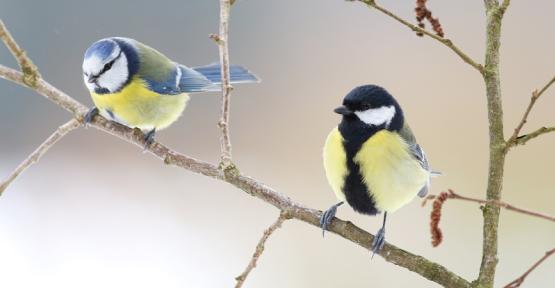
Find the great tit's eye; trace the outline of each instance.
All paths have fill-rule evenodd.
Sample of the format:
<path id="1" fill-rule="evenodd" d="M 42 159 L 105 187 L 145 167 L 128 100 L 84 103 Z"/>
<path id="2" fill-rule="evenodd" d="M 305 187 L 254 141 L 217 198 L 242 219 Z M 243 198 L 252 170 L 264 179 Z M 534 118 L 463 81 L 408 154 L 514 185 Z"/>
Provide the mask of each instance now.
<path id="1" fill-rule="evenodd" d="M 367 110 L 371 108 L 371 105 L 369 104 L 363 104 L 361 107 L 363 111 Z"/>

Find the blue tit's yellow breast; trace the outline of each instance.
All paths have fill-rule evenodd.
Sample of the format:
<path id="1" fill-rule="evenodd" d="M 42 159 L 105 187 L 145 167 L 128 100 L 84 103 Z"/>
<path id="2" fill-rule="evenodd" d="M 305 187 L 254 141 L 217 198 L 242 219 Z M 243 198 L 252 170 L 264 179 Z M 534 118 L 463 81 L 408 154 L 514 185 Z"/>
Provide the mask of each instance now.
<path id="1" fill-rule="evenodd" d="M 410 153 L 409 146 L 399 134 L 386 130 L 381 130 L 365 141 L 355 156 L 354 161 L 359 165 L 362 178 L 375 202 L 377 208 L 381 211 L 393 212 L 413 199 L 429 179 L 429 172 L 423 169 Z"/>
<path id="2" fill-rule="evenodd" d="M 163 95 L 150 90 L 143 80 L 135 76 L 130 83 L 118 92 L 109 94 L 101 94 L 91 93 L 92 98 L 95 105 L 101 112 L 105 116 L 130 127 L 137 127 L 144 130 L 149 130 L 155 128 L 159 130 L 165 128 L 178 119 L 185 107 L 189 96 L 185 93 L 174 95 Z"/>
<path id="3" fill-rule="evenodd" d="M 337 198 L 343 201 L 345 200 L 345 196 L 342 191 L 345 179 L 348 173 L 347 162 L 347 158 L 343 144 L 343 139 L 337 127 L 329 133 L 325 143 L 323 154 L 324 166 L 328 182 L 337 196 Z"/>

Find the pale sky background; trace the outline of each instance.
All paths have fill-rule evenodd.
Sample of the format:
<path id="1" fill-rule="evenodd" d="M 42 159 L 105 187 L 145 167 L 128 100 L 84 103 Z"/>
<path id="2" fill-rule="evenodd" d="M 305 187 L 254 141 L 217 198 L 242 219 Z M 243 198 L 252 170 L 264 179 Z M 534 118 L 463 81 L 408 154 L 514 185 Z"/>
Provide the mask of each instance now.
<path id="1" fill-rule="evenodd" d="M 433 180 L 433 194 L 451 188 L 464 195 L 485 198 L 488 136 L 484 86 L 480 75 L 437 41 L 420 37 L 385 16 L 358 3 L 337 0 L 275 1 L 238 0 L 231 14 L 231 62 L 247 66 L 264 80 L 259 85 L 237 86 L 232 99 L 232 135 L 234 159 L 241 170 L 311 208 L 325 209 L 337 201 L 326 181 L 321 162 L 321 150 L 326 135 L 340 120 L 332 111 L 353 87 L 368 83 L 383 85 L 398 99 L 433 167 L 447 175 Z M 276 219 L 279 211 L 224 183 L 168 166 L 136 147 L 94 129 L 79 129 L 62 140 L 37 164 L 20 176 L 0 199 L 0 287 L 232 287 L 246 265 L 263 230 Z M 92 105 L 81 76 L 82 54 L 92 42 L 107 36 L 127 36 L 149 44 L 176 61 L 193 67 L 218 60 L 217 47 L 207 36 L 218 29 L 218 4 L 216 0 L 128 1 L 46 1 L 0 0 L 0 16 L 40 69 L 46 80 L 87 105 Z M 439 287 L 419 276 L 375 257 L 371 262 L 369 251 L 331 234 L 323 240 L 319 229 L 296 221 L 288 221 L 274 235 L 244 287 Z M 507 135 L 514 128 L 528 103 L 531 91 L 544 85 L 555 73 L 554 1 L 513 1 L 503 24 L 501 70 Z M 452 201 L 446 203 L 441 225 L 446 238 L 439 248 L 431 248 L 428 229 L 430 207 L 422 208 L 417 200 L 389 217 L 387 241 L 440 263 L 471 281 L 477 276 L 481 255 L 481 213 L 476 204 Z M 0 178 L 4 177 L 57 127 L 69 119 L 70 114 L 31 91 L 0 80 Z M 503 198 L 511 204 L 554 215 L 555 132 L 513 150 L 507 159 Z M 501 214 L 497 287 L 512 281 L 555 244 L 555 224 L 504 210 Z M 219 151 L 219 94 L 195 94 L 180 121 L 158 135 L 159 140 L 185 154 L 216 163 Z M 427 4 L 440 19 L 447 37 L 479 62 L 483 62 L 485 16 L 482 1 L 431 1 Z M 523 131 L 554 124 L 555 87 L 540 99 Z M 555 259 L 550 259 L 530 275 L 523 287 L 553 287 Z M 358 215 L 344 205 L 337 215 L 375 233 L 382 219 Z M 414 23 L 414 1 L 380 1 L 387 7 Z M 0 47 L 0 63 L 14 67 L 15 63 L 4 46 Z"/>

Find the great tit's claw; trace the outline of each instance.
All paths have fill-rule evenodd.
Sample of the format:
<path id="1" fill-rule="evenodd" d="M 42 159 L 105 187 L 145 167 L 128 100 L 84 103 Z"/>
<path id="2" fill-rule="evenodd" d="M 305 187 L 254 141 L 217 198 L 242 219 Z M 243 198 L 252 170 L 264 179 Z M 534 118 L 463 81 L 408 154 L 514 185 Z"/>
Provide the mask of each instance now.
<path id="1" fill-rule="evenodd" d="M 380 252 L 383 247 L 385 243 L 385 229 L 383 226 L 376 234 L 374 237 L 372 245 L 372 259 L 374 255 Z"/>
<path id="2" fill-rule="evenodd" d="M 324 237 L 326 231 L 332 220 L 335 216 L 338 207 L 342 205 L 345 202 L 339 202 L 331 207 L 323 213 L 320 219 L 320 226 L 322 229 L 322 236 Z"/>

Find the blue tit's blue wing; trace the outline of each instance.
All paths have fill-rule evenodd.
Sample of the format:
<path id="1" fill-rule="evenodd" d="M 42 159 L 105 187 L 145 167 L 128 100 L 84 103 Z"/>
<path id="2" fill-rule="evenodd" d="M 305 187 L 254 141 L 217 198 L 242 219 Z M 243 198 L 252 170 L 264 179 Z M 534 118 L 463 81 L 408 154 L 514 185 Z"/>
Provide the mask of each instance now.
<path id="1" fill-rule="evenodd" d="M 230 65 L 229 69 L 230 71 L 230 81 L 232 84 L 247 83 L 255 83 L 260 82 L 257 76 L 244 67 L 239 65 Z M 216 84 L 221 84 L 221 67 L 220 63 L 213 63 L 208 65 L 197 67 L 191 68 L 198 72 L 199 72 L 211 81 Z"/>
<path id="2" fill-rule="evenodd" d="M 199 72 L 183 65 L 178 66 L 181 75 L 180 76 L 179 88 L 181 92 L 190 93 L 198 92 L 215 91 L 219 91 L 220 87 L 211 81 L 205 76 Z"/>
<path id="3" fill-rule="evenodd" d="M 183 65 L 176 64 L 172 70 L 164 76 L 161 80 L 158 74 L 156 79 L 147 75 L 141 75 L 147 84 L 149 89 L 157 93 L 165 95 L 175 95 L 183 93 L 190 93 L 212 91 L 218 91 L 220 90 L 219 86 L 210 81 L 207 77 L 196 71 Z"/>
<path id="4" fill-rule="evenodd" d="M 182 93 L 179 85 L 180 81 L 181 73 L 178 72 L 178 67 L 174 65 L 174 68 L 167 72 L 161 77 L 161 73 L 157 75 L 153 75 L 146 73 L 142 73 L 141 78 L 146 82 L 149 89 L 157 93 L 164 95 L 176 95 Z"/>

